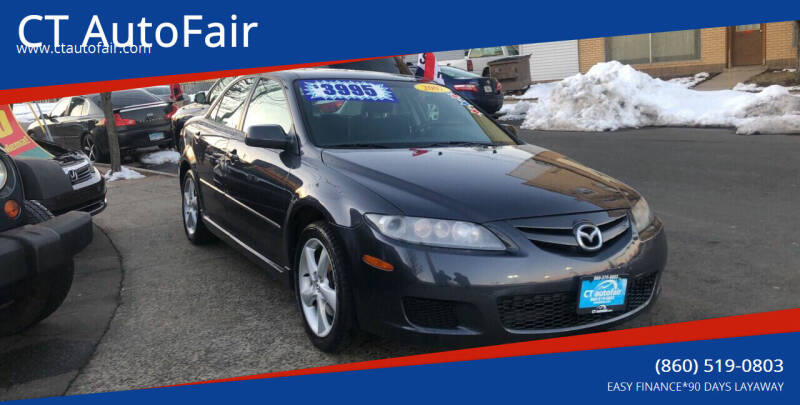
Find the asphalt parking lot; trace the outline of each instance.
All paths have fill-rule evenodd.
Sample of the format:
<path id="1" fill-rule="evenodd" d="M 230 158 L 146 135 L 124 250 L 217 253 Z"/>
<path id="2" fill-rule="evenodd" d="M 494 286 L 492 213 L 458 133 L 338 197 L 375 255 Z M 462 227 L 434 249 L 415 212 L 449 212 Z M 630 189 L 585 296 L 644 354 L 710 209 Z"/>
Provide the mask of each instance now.
<path id="1" fill-rule="evenodd" d="M 290 291 L 222 243 L 202 248 L 191 246 L 184 237 L 179 214 L 180 200 L 176 178 L 151 174 L 146 179 L 115 182 L 109 186 L 109 208 L 94 220 L 115 246 L 121 259 L 123 279 L 117 309 L 90 358 L 69 380 L 64 391 L 73 394 L 146 387 L 413 354 L 437 349 L 406 346 L 376 338 L 366 339 L 339 356 L 318 352 L 307 340 Z M 643 193 L 666 225 L 670 247 L 669 262 L 663 278 L 662 297 L 650 311 L 623 326 L 633 327 L 800 307 L 800 236 L 797 232 L 797 208 L 800 204 L 800 136 L 738 136 L 728 129 L 652 128 L 603 133 L 519 131 L 523 139 L 559 152 L 628 183 Z M 6 388 L 5 399 L 39 396 L 46 379 L 34 377 Z M 30 366 L 29 359 L 19 355 L 17 367 Z M 53 316 L 76 309 L 69 302 Z"/>

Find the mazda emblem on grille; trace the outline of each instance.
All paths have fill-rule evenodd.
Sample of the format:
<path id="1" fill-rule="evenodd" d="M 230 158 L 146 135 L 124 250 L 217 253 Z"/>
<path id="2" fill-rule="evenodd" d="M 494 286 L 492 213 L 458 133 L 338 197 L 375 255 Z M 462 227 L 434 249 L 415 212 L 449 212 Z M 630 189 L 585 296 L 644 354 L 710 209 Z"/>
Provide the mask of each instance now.
<path id="1" fill-rule="evenodd" d="M 602 233 L 598 227 L 591 223 L 581 223 L 574 227 L 574 232 L 577 243 L 583 250 L 591 252 L 600 249 L 603 243 Z"/>
<path id="2" fill-rule="evenodd" d="M 72 183 L 76 182 L 78 179 L 78 174 L 76 170 L 69 170 L 68 174 L 69 178 Z"/>

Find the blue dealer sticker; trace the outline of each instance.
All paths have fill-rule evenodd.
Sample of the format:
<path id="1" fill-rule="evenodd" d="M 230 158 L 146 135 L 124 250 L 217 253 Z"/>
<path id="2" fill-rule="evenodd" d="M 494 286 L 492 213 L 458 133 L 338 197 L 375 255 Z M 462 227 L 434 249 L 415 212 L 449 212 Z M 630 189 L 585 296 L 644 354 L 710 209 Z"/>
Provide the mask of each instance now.
<path id="1" fill-rule="evenodd" d="M 605 276 L 591 277 L 580 280 L 578 313 L 601 313 L 624 309 L 627 284 L 627 278 L 622 277 L 615 275 Z"/>
<path id="2" fill-rule="evenodd" d="M 349 101 L 347 100 L 382 102 L 397 102 L 395 96 L 389 87 L 382 83 L 378 82 L 350 80 L 301 80 L 300 87 L 306 99 L 310 101 Z"/>

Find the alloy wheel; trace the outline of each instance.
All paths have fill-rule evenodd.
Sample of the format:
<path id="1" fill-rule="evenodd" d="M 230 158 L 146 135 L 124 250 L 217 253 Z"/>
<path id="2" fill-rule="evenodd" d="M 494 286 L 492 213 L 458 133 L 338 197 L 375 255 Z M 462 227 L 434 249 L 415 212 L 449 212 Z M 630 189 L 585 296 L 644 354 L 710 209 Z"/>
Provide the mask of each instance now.
<path id="1" fill-rule="evenodd" d="M 313 333 L 319 337 L 325 337 L 331 332 L 336 318 L 336 306 L 337 298 L 333 263 L 327 250 L 320 240 L 313 238 L 307 241 L 302 248 L 298 272 L 297 272 L 300 300 L 305 319 Z"/>
<path id="2" fill-rule="evenodd" d="M 187 176 L 184 184 L 183 193 L 183 207 L 184 225 L 188 234 L 193 236 L 197 229 L 198 217 L 198 203 L 197 192 L 194 180 L 191 176 Z"/>
<path id="3" fill-rule="evenodd" d="M 89 157 L 90 161 L 95 162 L 97 159 L 97 147 L 90 135 L 83 138 L 83 149 L 86 155 Z"/>

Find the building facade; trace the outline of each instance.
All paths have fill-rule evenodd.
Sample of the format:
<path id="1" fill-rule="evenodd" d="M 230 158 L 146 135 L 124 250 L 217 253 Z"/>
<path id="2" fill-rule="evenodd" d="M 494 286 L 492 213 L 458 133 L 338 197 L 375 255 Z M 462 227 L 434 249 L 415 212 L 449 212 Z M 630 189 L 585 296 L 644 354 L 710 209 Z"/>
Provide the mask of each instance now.
<path id="1" fill-rule="evenodd" d="M 690 75 L 701 72 L 717 73 L 729 68 L 760 65 L 770 69 L 797 68 L 798 36 L 798 21 L 786 21 L 781 22 L 656 33 L 600 38 L 582 39 L 578 41 L 579 69 L 584 73 L 597 63 L 614 60 L 631 65 L 654 76 L 665 78 Z"/>

